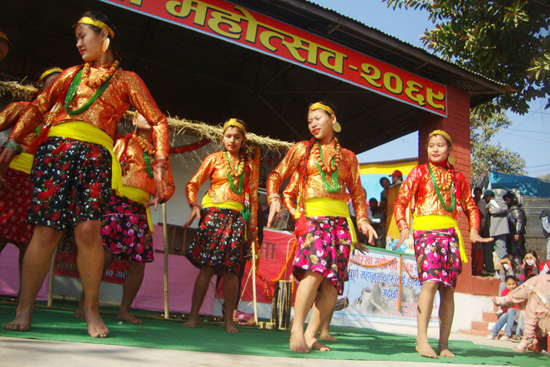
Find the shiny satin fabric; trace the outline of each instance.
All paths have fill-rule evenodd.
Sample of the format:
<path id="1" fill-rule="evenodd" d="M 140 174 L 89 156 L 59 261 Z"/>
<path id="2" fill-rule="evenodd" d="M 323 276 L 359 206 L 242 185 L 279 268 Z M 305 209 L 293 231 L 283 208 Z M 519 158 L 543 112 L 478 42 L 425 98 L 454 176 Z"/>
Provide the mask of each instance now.
<path id="1" fill-rule="evenodd" d="M 61 109 L 53 121 L 52 125 L 75 120 L 86 122 L 104 131 L 114 140 L 118 123 L 130 105 L 131 105 L 142 114 L 153 128 L 153 139 L 155 147 L 156 157 L 169 157 L 169 136 L 166 116 L 162 114 L 146 86 L 137 74 L 119 69 L 118 75 L 112 79 L 111 83 L 97 100 L 91 105 L 89 109 L 75 116 L 68 115 L 64 107 L 64 93 L 80 67 L 76 66 L 67 69 L 61 73 L 52 85 L 32 102 L 30 107 L 26 109 L 10 136 L 19 143 L 41 123 L 45 121 L 44 114 L 52 109 L 57 102 L 61 102 Z M 83 82 L 81 82 L 73 99 L 70 104 L 70 108 L 74 110 L 83 106 L 93 95 L 97 89 L 89 87 Z M 112 63 L 108 63 L 99 67 L 91 66 L 90 80 L 96 80 L 111 67 Z"/>
<path id="2" fill-rule="evenodd" d="M 233 201 L 238 202 L 244 205 L 245 197 L 244 188 L 242 194 L 238 195 L 232 191 L 227 177 L 226 158 L 225 151 L 210 154 L 203 162 L 195 175 L 188 183 L 186 187 L 186 193 L 189 204 L 198 203 L 197 194 L 199 189 L 206 180 L 210 179 L 211 183 L 208 192 L 212 203 L 216 204 L 220 203 Z M 257 222 L 258 194 L 258 181 L 251 178 L 249 182 L 250 194 L 250 221 L 249 225 L 255 227 Z M 255 167 L 254 159 L 249 158 L 248 162 L 251 169 L 248 177 L 255 177 L 255 171 L 259 168 Z M 232 158 L 233 167 L 238 166 L 238 159 Z M 238 179 L 234 178 L 234 184 L 236 188 L 238 185 Z"/>
<path id="3" fill-rule="evenodd" d="M 341 187 L 338 193 L 327 193 L 324 188 L 322 178 L 318 170 L 315 160 L 315 154 L 311 153 L 307 163 L 307 183 L 304 192 L 304 201 L 315 198 L 325 198 L 347 202 L 351 196 L 351 198 L 356 215 L 358 219 L 362 217 L 368 218 L 368 213 L 366 199 L 366 193 L 361 184 L 359 163 L 354 153 L 346 149 L 342 149 L 342 155 L 340 165 L 340 171 L 338 179 Z M 293 145 L 278 166 L 270 173 L 267 183 L 267 195 L 269 198 L 273 194 L 278 194 L 280 186 L 284 180 L 296 172 L 300 175 L 298 182 L 300 183 L 303 170 L 302 160 L 305 155 L 308 144 L 306 140 Z M 334 148 L 334 144 L 327 144 L 321 143 L 325 163 L 329 162 L 336 153 Z M 327 179 L 330 180 L 331 175 L 327 175 Z"/>

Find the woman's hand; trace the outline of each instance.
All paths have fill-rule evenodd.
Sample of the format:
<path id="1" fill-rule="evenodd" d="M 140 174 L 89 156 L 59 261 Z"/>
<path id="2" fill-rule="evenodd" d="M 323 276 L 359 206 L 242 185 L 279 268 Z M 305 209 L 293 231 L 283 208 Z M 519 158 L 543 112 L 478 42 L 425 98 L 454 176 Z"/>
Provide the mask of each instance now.
<path id="1" fill-rule="evenodd" d="M 367 236 L 368 236 L 368 242 L 371 246 L 375 246 L 375 241 L 374 243 L 375 238 L 378 239 L 378 235 L 374 229 L 367 221 L 363 221 L 360 225 L 359 228 L 361 232 Z"/>
<path id="2" fill-rule="evenodd" d="M 192 207 L 192 211 L 190 216 L 186 223 L 183 226 L 183 228 L 185 228 L 191 225 L 195 218 L 201 218 L 200 211 L 201 211 L 201 207 L 198 205 L 193 205 Z"/>
<path id="3" fill-rule="evenodd" d="M 267 223 L 267 228 L 271 228 L 272 224 L 273 221 L 275 217 L 281 210 L 281 202 L 278 200 L 273 200 L 270 205 L 270 209 L 268 218 Z"/>
<path id="4" fill-rule="evenodd" d="M 156 191 L 156 198 L 159 203 L 163 203 L 167 201 L 167 197 L 169 191 L 167 183 L 167 159 L 164 157 L 159 157 L 155 160 L 153 174 L 154 172 L 154 183 Z M 156 211 L 156 205 L 155 208 Z"/>
<path id="5" fill-rule="evenodd" d="M 354 248 L 359 251 L 363 253 L 368 253 L 369 251 L 368 247 L 366 247 L 366 245 L 360 242 L 356 242 L 358 243 L 353 244 Z"/>
<path id="6" fill-rule="evenodd" d="M 296 214 L 296 208 L 291 207 L 289 210 L 289 212 L 292 218 L 294 218 Z"/>
<path id="7" fill-rule="evenodd" d="M 0 154 L 0 178 L 4 172 L 8 169 L 11 162 L 16 155 L 16 154 L 15 150 L 10 148 L 4 147 L 3 151 Z"/>
<path id="8" fill-rule="evenodd" d="M 470 238 L 471 242 L 475 243 L 478 242 L 484 242 L 484 243 L 493 241 L 495 239 L 491 237 L 489 238 L 482 238 L 479 234 L 477 229 L 476 228 L 472 228 L 470 231 Z"/>
<path id="9" fill-rule="evenodd" d="M 399 239 L 397 243 L 392 249 L 394 251 L 396 251 L 409 236 L 410 232 L 411 231 L 407 228 L 404 228 L 404 229 L 400 231 Z"/>

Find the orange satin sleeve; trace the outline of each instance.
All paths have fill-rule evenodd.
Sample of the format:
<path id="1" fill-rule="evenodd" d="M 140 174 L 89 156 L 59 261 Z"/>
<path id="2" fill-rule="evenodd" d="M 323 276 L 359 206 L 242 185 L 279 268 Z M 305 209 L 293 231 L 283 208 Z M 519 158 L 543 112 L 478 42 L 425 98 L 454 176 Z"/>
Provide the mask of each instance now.
<path id="1" fill-rule="evenodd" d="M 85 111 L 77 115 L 69 115 L 65 109 L 65 92 L 78 71 L 80 67 L 76 66 L 67 69 L 61 73 L 48 89 L 39 95 L 30 108 L 26 109 L 10 136 L 20 143 L 25 136 L 31 132 L 43 121 L 42 116 L 52 109 L 58 101 L 62 105 L 52 124 L 57 124 L 72 121 L 81 121 L 86 122 L 102 130 L 115 140 L 117 124 L 130 106 L 134 106 L 146 119 L 153 128 L 153 138 L 156 157 L 169 157 L 169 139 L 166 115 L 161 113 L 145 84 L 137 74 L 120 69 L 100 97 Z M 69 106 L 72 111 L 83 106 L 92 98 L 98 88 L 90 87 L 81 82 Z M 98 78 L 110 68 L 113 63 L 108 63 L 98 67 L 93 65 L 90 69 L 90 79 L 94 80 Z"/>
<path id="2" fill-rule="evenodd" d="M 15 126 L 18 120 L 25 110 L 30 104 L 30 102 L 13 102 L 6 106 L 0 113 L 0 131 L 4 131 L 11 128 Z M 26 135 L 20 143 L 21 146 L 24 152 L 29 152 L 29 147 L 33 142 L 36 138 L 35 130 Z"/>
<path id="3" fill-rule="evenodd" d="M 295 200 L 296 202 L 297 196 L 298 198 L 300 182 L 299 183 L 300 176 L 297 170 L 293 174 L 287 186 L 283 192 L 283 199 L 282 197 L 283 204 L 288 211 L 292 209 L 296 209 Z"/>

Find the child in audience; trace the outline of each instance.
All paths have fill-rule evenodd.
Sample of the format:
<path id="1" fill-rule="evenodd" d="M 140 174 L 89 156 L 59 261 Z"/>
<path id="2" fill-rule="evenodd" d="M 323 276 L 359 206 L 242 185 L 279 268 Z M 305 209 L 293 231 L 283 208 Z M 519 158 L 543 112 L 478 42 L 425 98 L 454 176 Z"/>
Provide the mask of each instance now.
<path id="1" fill-rule="evenodd" d="M 515 323 L 515 318 L 516 314 L 519 310 L 519 306 L 515 304 L 510 307 L 502 307 L 502 312 L 487 338 L 488 339 L 492 340 L 496 339 L 500 331 L 506 323 L 505 334 L 499 340 L 507 341 L 511 339 L 512 335 L 513 327 Z M 509 292 L 513 291 L 517 286 L 517 282 L 514 276 L 506 276 L 505 282 L 506 288 L 501 292 L 501 296 L 503 297 L 507 296 Z"/>

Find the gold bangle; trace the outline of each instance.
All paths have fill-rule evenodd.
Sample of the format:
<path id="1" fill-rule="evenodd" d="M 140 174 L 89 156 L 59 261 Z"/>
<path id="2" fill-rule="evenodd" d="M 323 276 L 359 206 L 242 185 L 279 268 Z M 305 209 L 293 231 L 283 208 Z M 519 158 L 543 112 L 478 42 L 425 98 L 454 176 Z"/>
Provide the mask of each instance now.
<path id="1" fill-rule="evenodd" d="M 408 226 L 406 220 L 402 219 L 398 221 L 397 224 L 398 229 L 400 232 L 405 229 L 408 229 Z"/>

